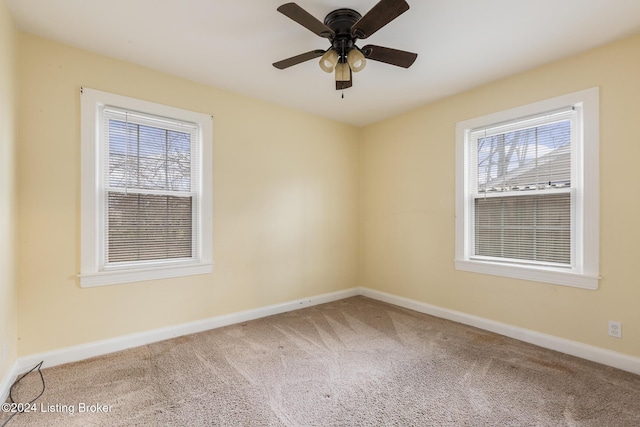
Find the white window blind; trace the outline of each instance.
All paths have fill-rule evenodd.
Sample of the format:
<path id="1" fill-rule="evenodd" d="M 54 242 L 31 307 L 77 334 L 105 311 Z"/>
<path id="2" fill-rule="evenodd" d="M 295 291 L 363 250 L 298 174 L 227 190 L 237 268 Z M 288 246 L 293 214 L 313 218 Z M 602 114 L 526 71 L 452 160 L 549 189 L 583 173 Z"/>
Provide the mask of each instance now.
<path id="1" fill-rule="evenodd" d="M 515 261 L 549 263 L 571 265 L 571 206 L 570 193 L 524 196 L 512 196 L 485 198 L 476 198 L 475 203 L 476 226 L 475 231 L 475 256 L 503 258 Z"/>
<path id="2" fill-rule="evenodd" d="M 172 120 L 105 106 L 103 110 L 104 119 L 105 157 L 105 188 L 104 257 L 105 267 L 172 260 L 192 260 L 197 252 L 197 228 L 198 162 L 197 154 L 198 126 L 192 123 Z"/>
<path id="3" fill-rule="evenodd" d="M 506 262 L 572 267 L 572 232 L 573 228 L 572 207 L 572 150 L 574 138 L 575 112 L 572 108 L 473 130 L 470 134 L 471 169 L 469 186 L 472 199 L 470 221 L 469 246 L 472 258 L 495 260 Z"/>

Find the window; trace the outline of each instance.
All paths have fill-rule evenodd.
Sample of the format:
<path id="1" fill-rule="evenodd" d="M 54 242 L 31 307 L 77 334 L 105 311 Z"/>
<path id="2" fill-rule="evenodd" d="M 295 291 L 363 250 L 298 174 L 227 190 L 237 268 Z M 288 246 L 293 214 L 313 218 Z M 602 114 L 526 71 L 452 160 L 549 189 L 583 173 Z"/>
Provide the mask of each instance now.
<path id="1" fill-rule="evenodd" d="M 599 217 L 598 172 L 599 136 L 598 89 L 594 88 L 459 123 L 456 127 L 456 268 L 460 270 L 594 289 L 598 286 Z"/>
<path id="2" fill-rule="evenodd" d="M 208 273 L 212 272 L 211 251 L 212 206 L 211 187 L 211 153 L 212 125 L 210 116 L 90 89 L 83 88 L 81 93 L 82 187 L 82 247 L 80 284 L 85 287 Z"/>

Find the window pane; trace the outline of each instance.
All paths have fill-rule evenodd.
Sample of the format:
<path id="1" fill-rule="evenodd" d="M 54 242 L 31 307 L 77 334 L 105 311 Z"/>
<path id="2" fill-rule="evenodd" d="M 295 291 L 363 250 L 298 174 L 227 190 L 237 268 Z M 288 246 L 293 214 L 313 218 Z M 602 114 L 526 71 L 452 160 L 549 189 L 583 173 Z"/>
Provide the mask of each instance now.
<path id="1" fill-rule="evenodd" d="M 193 204 L 192 197 L 181 197 L 157 195 L 131 194 L 109 192 L 108 197 L 108 262 L 127 262 L 165 259 L 188 258 L 192 257 L 192 212 Z"/>
<path id="2" fill-rule="evenodd" d="M 571 193 L 560 194 L 507 196 L 501 197 L 475 198 L 475 256 L 499 257 L 516 260 L 570 264 L 571 260 Z"/>
<path id="3" fill-rule="evenodd" d="M 478 157 L 477 178 L 478 192 L 509 191 L 522 191 L 546 188 L 560 188 L 570 186 L 571 176 L 571 123 L 568 119 L 559 122 L 507 132 L 485 137 L 479 137 L 477 141 L 477 151 Z"/>
<path id="4" fill-rule="evenodd" d="M 109 119 L 109 185 L 113 188 L 130 188 L 177 191 L 191 191 L 191 134 L 187 132 L 181 132 L 133 123 L 127 123 L 119 120 Z"/>

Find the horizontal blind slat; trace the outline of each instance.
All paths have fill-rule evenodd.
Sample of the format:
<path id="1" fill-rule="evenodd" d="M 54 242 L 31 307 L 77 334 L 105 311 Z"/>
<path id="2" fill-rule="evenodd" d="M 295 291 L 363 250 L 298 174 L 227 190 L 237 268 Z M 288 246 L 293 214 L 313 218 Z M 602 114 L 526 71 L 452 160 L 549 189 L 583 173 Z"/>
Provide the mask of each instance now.
<path id="1" fill-rule="evenodd" d="M 163 259 L 188 258 L 192 256 L 193 239 L 192 198 L 156 195 L 130 194 L 109 192 L 107 197 L 108 211 L 108 237 L 107 258 L 110 263 L 144 261 Z"/>
<path id="2" fill-rule="evenodd" d="M 570 265 L 571 259 L 571 193 L 499 197 L 495 198 L 485 198 L 479 197 L 475 199 L 475 255 L 503 258 L 517 260 L 551 262 Z"/>

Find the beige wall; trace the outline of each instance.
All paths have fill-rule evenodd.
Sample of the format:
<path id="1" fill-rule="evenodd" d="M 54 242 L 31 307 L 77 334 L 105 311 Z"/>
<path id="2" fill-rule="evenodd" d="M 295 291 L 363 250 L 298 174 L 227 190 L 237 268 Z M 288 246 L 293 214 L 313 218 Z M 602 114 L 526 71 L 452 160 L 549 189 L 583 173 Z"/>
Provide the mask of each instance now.
<path id="1" fill-rule="evenodd" d="M 357 285 L 358 129 L 352 127 L 230 93 L 21 33 L 19 37 L 20 96 L 19 100 L 18 207 L 19 354 L 24 355 L 210 317 L 349 288 Z M 81 289 L 76 278 L 80 261 L 80 164 L 79 89 L 83 86 L 210 114 L 214 117 L 214 187 L 214 272 L 209 275 Z"/>
<path id="2" fill-rule="evenodd" d="M 640 143 L 633 127 L 639 116 L 640 35 L 472 90 L 377 124 L 358 129 L 47 41 L 27 34 L 19 34 L 19 107 L 17 273 L 19 288 L 19 354 L 25 355 L 248 309 L 360 285 L 482 317 L 640 357 L 640 288 L 633 264 L 640 258 L 640 230 L 635 219 L 640 207 L 639 191 L 634 185 L 640 174 L 630 163 L 640 155 Z M 455 271 L 454 266 L 454 125 L 459 121 L 593 86 L 601 87 L 601 289 L 592 291 Z M 79 93 L 80 85 L 211 114 L 214 118 L 214 270 L 211 275 L 83 289 L 78 286 L 80 232 Z M 607 320 L 623 321 L 623 339 L 607 337 Z M 11 96 L 2 96 L 0 120 L 12 120 Z M 11 57 L 11 35 L 0 35 L 2 59 Z M 0 262 L 11 262 L 11 247 L 2 242 Z M 15 307 L 9 302 L 8 331 L 15 330 Z M 11 200 L 11 183 L 0 185 L 3 199 Z M 1 294 L 11 300 L 12 286 Z M 1 178 L 11 181 L 10 173 L 3 170 Z"/>
<path id="3" fill-rule="evenodd" d="M 15 198 L 14 153 L 17 140 L 15 126 L 16 104 L 17 32 L 4 2 L 0 2 L 0 380 L 8 372 L 17 354 L 17 286 L 15 274 L 14 241 L 15 213 Z M 2 347 L 7 344 L 7 353 L 6 360 L 2 361 Z"/>
<path id="4" fill-rule="evenodd" d="M 638 274 L 640 230 L 637 220 L 640 208 L 640 168 L 634 165 L 640 157 L 640 139 L 636 128 L 640 114 L 640 34 L 630 38 L 469 91 L 364 129 L 361 168 L 362 195 L 361 234 L 361 285 L 439 306 L 640 357 L 640 280 Z M 456 271 L 454 267 L 455 122 L 595 86 L 600 86 L 601 235 L 600 258 L 602 279 L 598 291 L 593 291 Z M 607 319 L 623 322 L 623 339 L 618 339 L 607 336 Z"/>

